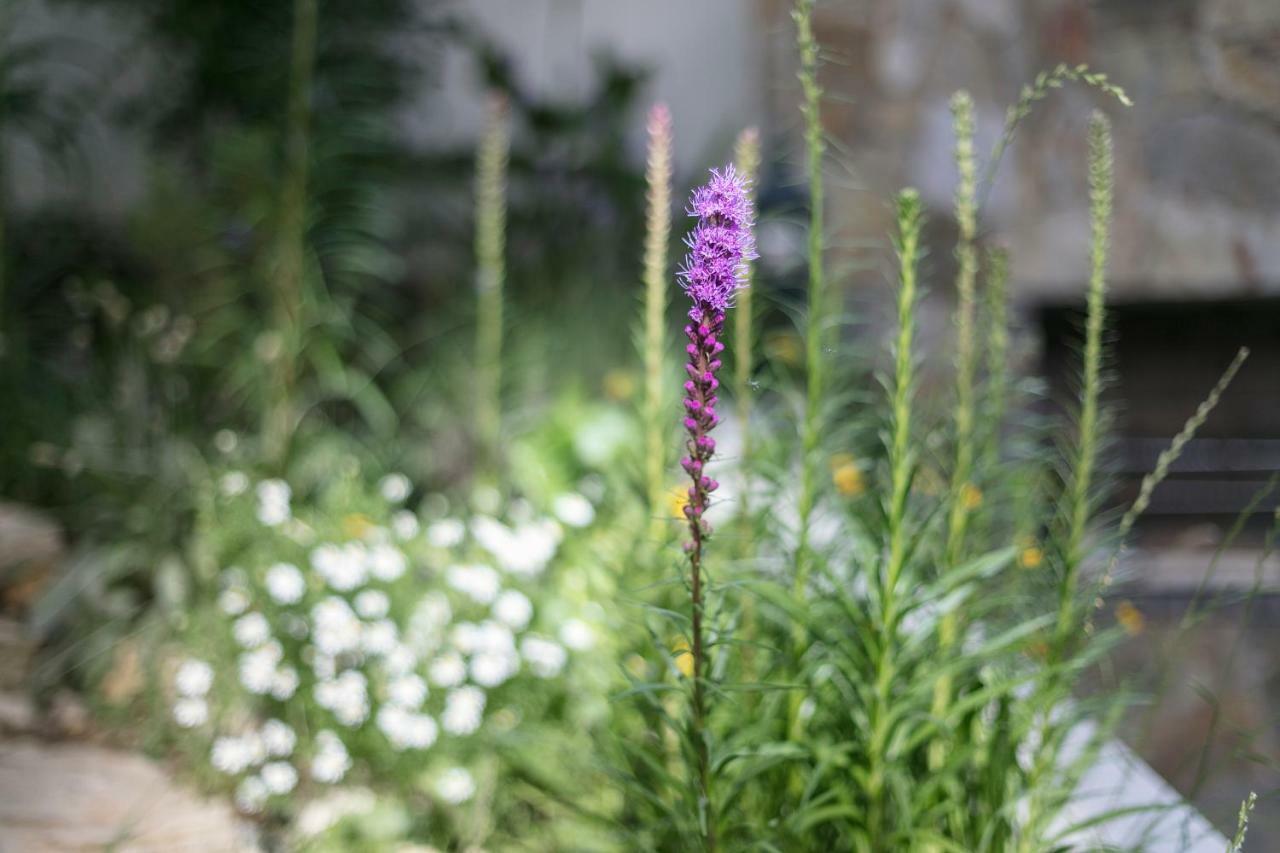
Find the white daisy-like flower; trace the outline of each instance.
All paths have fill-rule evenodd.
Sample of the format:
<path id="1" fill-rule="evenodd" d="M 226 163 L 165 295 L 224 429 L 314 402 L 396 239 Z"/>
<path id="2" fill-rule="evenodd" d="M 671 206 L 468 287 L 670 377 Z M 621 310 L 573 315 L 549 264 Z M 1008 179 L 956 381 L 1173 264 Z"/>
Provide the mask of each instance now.
<path id="1" fill-rule="evenodd" d="M 265 526 L 275 527 L 291 518 L 290 502 L 291 498 L 291 490 L 288 484 L 282 480 L 276 479 L 268 479 L 258 484 L 256 491 L 258 500 L 257 515 L 259 521 Z"/>
<path id="2" fill-rule="evenodd" d="M 384 543 L 373 546 L 369 551 L 368 558 L 368 566 L 371 573 L 375 578 L 387 582 L 395 581 L 403 575 L 407 567 L 407 562 L 403 553 L 393 545 Z"/>
<path id="3" fill-rule="evenodd" d="M 392 515 L 391 522 L 391 529 L 396 538 L 402 541 L 413 539 L 420 532 L 420 524 L 416 514 L 408 510 L 399 510 Z"/>
<path id="4" fill-rule="evenodd" d="M 416 605 L 410 617 L 406 632 L 406 642 L 420 655 L 428 655 L 438 647 L 452 619 L 452 610 L 448 600 L 444 594 L 435 592 L 423 596 Z"/>
<path id="5" fill-rule="evenodd" d="M 244 813 L 254 814 L 260 811 L 270 795 L 270 791 L 263 779 L 257 776 L 251 776 L 242 780 L 237 787 L 234 798 L 237 807 Z"/>
<path id="6" fill-rule="evenodd" d="M 211 747 L 210 761 L 214 768 L 227 775 L 235 775 L 241 773 L 253 763 L 254 753 L 250 745 L 242 737 L 228 736 L 221 736 L 216 739 Z"/>
<path id="7" fill-rule="evenodd" d="M 280 604 L 292 604 L 298 602 L 302 598 L 306 588 L 306 582 L 301 572 L 296 566 L 289 563 L 281 562 L 273 565 L 268 569 L 265 575 L 265 583 L 267 591 L 271 598 Z"/>
<path id="8" fill-rule="evenodd" d="M 223 475 L 220 479 L 219 484 L 221 492 L 228 497 L 234 497 L 238 496 L 246 491 L 249 485 L 249 478 L 243 472 L 237 471 L 231 471 Z"/>
<path id="9" fill-rule="evenodd" d="M 559 632 L 559 638 L 564 645 L 575 651 L 587 651 L 594 647 L 595 643 L 594 631 L 587 623 L 580 619 L 572 618 L 564 622 Z"/>
<path id="10" fill-rule="evenodd" d="M 553 641 L 537 636 L 531 635 L 523 638 L 520 647 L 521 654 L 535 674 L 543 678 L 552 678 L 558 676 L 563 669 L 567 661 L 567 653 L 563 647 Z"/>
<path id="11" fill-rule="evenodd" d="M 182 697 L 174 703 L 172 711 L 175 722 L 183 728 L 193 728 L 203 725 L 208 719 L 208 707 L 204 698 L 196 697 Z"/>
<path id="12" fill-rule="evenodd" d="M 462 564 L 449 567 L 445 574 L 446 581 L 451 587 L 480 604 L 491 604 L 500 590 L 501 579 L 497 572 L 491 567 L 481 564 Z"/>
<path id="13" fill-rule="evenodd" d="M 349 542 L 342 545 L 327 543 L 317 546 L 310 554 L 311 567 L 322 577 L 329 586 L 338 591 L 345 592 L 358 588 L 366 582 L 368 574 L 368 556 L 366 547 L 361 542 Z"/>
<path id="14" fill-rule="evenodd" d="M 391 652 L 399 646 L 398 631 L 395 623 L 388 619 L 381 619 L 364 626 L 362 630 L 361 645 L 366 654 L 373 656 L 385 656 Z"/>
<path id="15" fill-rule="evenodd" d="M 391 503 L 399 503 L 408 498 L 412 489 L 411 481 L 402 473 L 393 473 L 385 476 L 380 480 L 378 488 L 383 499 Z"/>
<path id="16" fill-rule="evenodd" d="M 332 679 L 337 675 L 337 662 L 335 657 L 319 652 L 313 648 L 309 648 L 304 651 L 305 657 L 318 680 Z"/>
<path id="17" fill-rule="evenodd" d="M 466 532 L 466 528 L 462 521 L 451 518 L 446 518 L 430 523 L 426 529 L 426 536 L 428 543 L 435 547 L 445 549 L 453 548 L 462 543 Z"/>
<path id="18" fill-rule="evenodd" d="M 520 658 L 513 651 L 497 652 L 489 652 L 485 651 L 471 658 L 469 669 L 472 680 L 480 686 L 490 688 L 495 687 L 506 681 L 517 673 L 520 665 Z"/>
<path id="19" fill-rule="evenodd" d="M 454 805 L 459 805 L 469 800 L 475 793 L 476 787 L 473 777 L 466 769 L 459 767 L 453 767 L 442 772 L 436 781 L 435 790 L 438 797 L 447 803 Z"/>
<path id="20" fill-rule="evenodd" d="M 418 656 L 413 649 L 402 643 L 397 645 L 384 655 L 382 661 L 383 668 L 390 676 L 397 676 L 407 674 L 415 670 L 418 664 Z"/>
<path id="21" fill-rule="evenodd" d="M 471 529 L 476 541 L 493 556 L 501 568 L 517 576 L 529 578 L 540 574 L 554 555 L 562 535 L 560 527 L 554 520 L 547 519 L 521 524 L 514 531 L 495 519 L 485 516 L 478 516 L 472 520 Z"/>
<path id="22" fill-rule="evenodd" d="M 505 590 L 497 597 L 492 610 L 494 617 L 514 630 L 521 630 L 528 625 L 533 613 L 533 607 L 527 596 L 516 590 Z"/>
<path id="23" fill-rule="evenodd" d="M 275 761 L 265 764 L 260 771 L 261 779 L 269 793 L 279 795 L 288 793 L 297 785 L 298 775 L 295 769 L 290 763 L 282 761 Z"/>
<path id="24" fill-rule="evenodd" d="M 278 719 L 271 719 L 264 723 L 259 733 L 267 754 L 276 757 L 285 757 L 291 754 L 296 746 L 297 740 L 295 732 L 289 725 Z"/>
<path id="25" fill-rule="evenodd" d="M 321 682 L 315 686 L 314 693 L 317 704 L 331 711 L 340 723 L 347 726 L 357 726 L 364 722 L 369 712 L 368 687 L 366 677 L 358 670 L 347 670 L 340 674 L 335 679 Z"/>
<path id="26" fill-rule="evenodd" d="M 552 511 L 560 521 L 571 527 L 582 528 L 591 524 L 595 517 L 595 508 L 587 498 L 577 493 L 566 493 L 558 496 L 553 500 Z"/>
<path id="27" fill-rule="evenodd" d="M 297 670 L 291 666 L 287 666 L 276 669 L 269 692 L 272 697 L 280 701 L 288 700 L 295 694 L 299 684 L 299 676 Z"/>
<path id="28" fill-rule="evenodd" d="M 208 693 L 212 685 L 214 673 L 212 667 L 204 661 L 193 658 L 187 658 L 177 669 L 174 680 L 175 687 L 179 694 L 188 697 L 203 697 Z"/>
<path id="29" fill-rule="evenodd" d="M 412 712 L 396 705 L 388 705 L 379 710 L 376 722 L 392 747 L 398 750 L 409 749 L 424 749 L 433 745 L 438 736 L 438 728 L 434 720 L 428 715 Z"/>
<path id="30" fill-rule="evenodd" d="M 256 611 L 247 613 L 236 620 L 233 624 L 232 633 L 234 638 L 239 645 L 247 649 L 252 649 L 262 645 L 270 639 L 271 635 L 270 624 L 264 615 Z"/>
<path id="31" fill-rule="evenodd" d="M 322 730 L 317 733 L 315 740 L 317 750 L 310 767 L 310 776 L 320 783 L 332 784 L 340 782 L 350 768 L 352 763 L 346 748 L 342 741 L 332 730 Z"/>
<path id="32" fill-rule="evenodd" d="M 408 709 L 419 709 L 429 693 L 427 685 L 421 677 L 415 674 L 407 674 L 392 679 L 387 686 L 387 702 Z"/>
<path id="33" fill-rule="evenodd" d="M 330 792 L 323 797 L 309 800 L 298 813 L 294 825 L 299 834 L 305 838 L 321 835 L 345 818 L 372 812 L 378 800 L 372 791 L 362 788 L 345 788 Z M 401 853 L 410 853 L 413 849 L 402 846 L 396 849 Z M 427 849 L 421 849 L 417 853 L 428 853 Z"/>
<path id="34" fill-rule="evenodd" d="M 461 655 L 454 651 L 447 651 L 430 663 L 428 674 L 432 683 L 441 687 L 453 687 L 462 683 L 466 676 L 467 669 L 466 664 Z"/>
<path id="35" fill-rule="evenodd" d="M 248 609 L 250 601 L 244 591 L 237 587 L 232 587 L 223 590 L 218 599 L 218 606 L 224 613 L 230 616 L 237 616 L 244 613 Z"/>
<path id="36" fill-rule="evenodd" d="M 282 656 L 282 649 L 278 641 L 273 641 L 254 650 L 241 654 L 238 664 L 238 675 L 243 686 L 252 693 L 261 695 L 270 693 L 275 683 L 277 675 L 277 668 Z"/>
<path id="37" fill-rule="evenodd" d="M 471 686 L 463 686 L 450 691 L 446 697 L 445 708 L 441 719 L 443 727 L 450 734 L 462 736 L 474 733 L 481 726 L 487 695 L 479 688 Z"/>
<path id="38" fill-rule="evenodd" d="M 315 646 L 322 654 L 333 657 L 360 649 L 363 626 L 359 619 L 345 600 L 331 595 L 315 605 L 312 609 L 312 639 Z"/>
<path id="39" fill-rule="evenodd" d="M 389 598 L 382 590 L 368 589 L 360 592 L 354 599 L 354 607 L 356 612 L 365 619 L 379 619 L 384 617 L 388 614 L 390 606 Z"/>

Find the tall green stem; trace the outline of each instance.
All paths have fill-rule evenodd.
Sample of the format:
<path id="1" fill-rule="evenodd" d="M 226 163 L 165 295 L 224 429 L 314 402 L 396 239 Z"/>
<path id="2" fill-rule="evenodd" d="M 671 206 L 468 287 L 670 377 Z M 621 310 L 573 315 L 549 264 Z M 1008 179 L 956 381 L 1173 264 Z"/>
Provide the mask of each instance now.
<path id="1" fill-rule="evenodd" d="M 646 175 L 648 205 L 644 254 L 644 316 L 643 349 L 645 384 L 643 418 L 645 433 L 646 488 L 650 512 L 655 530 L 661 531 L 666 513 L 664 503 L 667 452 L 668 418 L 663 402 L 665 398 L 667 349 L 666 319 L 668 278 L 667 261 L 671 222 L 672 128 L 670 112 L 664 104 L 657 104 L 650 111 L 648 125 L 649 142 Z"/>
<path id="2" fill-rule="evenodd" d="M 475 255 L 477 293 L 475 407 L 476 429 L 482 457 L 482 467 L 493 471 L 497 465 L 501 428 L 501 383 L 505 265 L 506 187 L 510 140 L 508 105 L 505 96 L 495 93 L 490 97 L 488 119 L 477 154 Z"/>
<path id="3" fill-rule="evenodd" d="M 867 788 L 870 806 L 868 820 L 873 846 L 886 836 L 886 774 L 889 762 L 891 695 L 895 666 L 896 637 L 900 614 L 896 593 L 905 567 L 908 548 L 907 507 L 913 462 L 910 446 L 913 391 L 915 382 L 913 357 L 919 240 L 923 219 L 920 196 L 912 189 L 901 191 L 897 200 L 897 251 L 899 263 L 898 322 L 892 402 L 892 435 L 889 450 L 891 493 L 887 523 L 887 554 L 877 579 L 880 631 L 876 646 L 876 676 L 870 722 Z"/>
<path id="4" fill-rule="evenodd" d="M 737 297 L 734 325 L 735 361 L 735 379 L 738 416 L 742 433 L 741 459 L 740 466 L 746 476 L 750 471 L 752 430 L 750 426 L 753 404 L 751 381 L 754 358 L 753 344 L 754 320 L 752 272 L 749 268 Z M 735 168 L 753 191 L 760 162 L 759 135 L 755 128 L 746 128 L 738 137 L 735 149 Z M 750 489 L 744 486 L 739 499 L 739 513 L 745 520 L 749 514 L 748 495 Z"/>
<path id="5" fill-rule="evenodd" d="M 276 318 L 279 346 L 275 363 L 275 385 L 273 399 L 269 402 L 264 440 L 267 458 L 280 465 L 287 456 L 296 418 L 295 397 L 298 369 L 305 337 L 306 235 L 311 107 L 310 103 L 316 56 L 317 22 L 317 0 L 294 0 L 291 57 L 286 125 L 286 157 L 277 252 L 277 270 L 274 278 L 276 297 Z"/>

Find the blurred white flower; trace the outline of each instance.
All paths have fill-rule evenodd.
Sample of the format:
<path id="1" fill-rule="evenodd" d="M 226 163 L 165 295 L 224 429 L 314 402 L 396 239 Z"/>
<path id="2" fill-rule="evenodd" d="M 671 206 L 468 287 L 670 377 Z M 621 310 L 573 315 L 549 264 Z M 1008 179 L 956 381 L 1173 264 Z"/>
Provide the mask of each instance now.
<path id="1" fill-rule="evenodd" d="M 376 796 L 367 788 L 345 788 L 332 791 L 321 798 L 308 801 L 299 812 L 293 825 L 303 837 L 312 837 L 322 834 L 346 817 L 370 813 L 377 804 Z"/>
<path id="2" fill-rule="evenodd" d="M 398 631 L 395 623 L 388 619 L 382 619 L 364 626 L 362 630 L 361 645 L 366 653 L 373 656 L 382 656 L 388 654 L 399 646 Z"/>
<path id="3" fill-rule="evenodd" d="M 392 514 L 391 521 L 391 529 L 396 538 L 402 541 L 411 539 L 418 535 L 421 527 L 417 517 L 411 510 L 400 510 Z"/>
<path id="4" fill-rule="evenodd" d="M 317 679 L 323 680 L 335 677 L 337 670 L 337 661 L 333 656 L 321 653 L 312 647 L 304 650 L 304 660 L 307 660 Z"/>
<path id="5" fill-rule="evenodd" d="M 527 626 L 532 617 L 533 609 L 531 602 L 524 594 L 516 590 L 505 590 L 497 598 L 493 607 L 493 613 L 494 617 L 514 630 L 520 630 Z"/>
<path id="6" fill-rule="evenodd" d="M 269 479 L 259 483 L 256 490 L 258 500 L 257 515 L 258 519 L 263 525 L 272 527 L 280 525 L 291 517 L 290 501 L 291 497 L 291 490 L 288 484 L 282 480 L 276 479 Z"/>
<path id="7" fill-rule="evenodd" d="M 433 745 L 438 736 L 438 729 L 434 720 L 428 715 L 412 712 L 396 705 L 387 705 L 380 709 L 375 723 L 387 738 L 392 747 L 398 750 L 409 749 L 424 749 Z"/>
<path id="8" fill-rule="evenodd" d="M 213 670 L 209 664 L 201 660 L 193 658 L 187 658 L 178 668 L 175 675 L 174 683 L 179 694 L 190 697 L 202 697 L 206 695 L 212 686 L 213 678 Z"/>
<path id="9" fill-rule="evenodd" d="M 392 704 L 409 709 L 419 709 L 428 694 L 428 688 L 424 680 L 416 674 L 408 674 L 394 678 L 387 686 L 387 700 Z"/>
<path id="10" fill-rule="evenodd" d="M 270 689 L 270 695 L 280 701 L 289 700 L 295 693 L 299 684 L 299 677 L 296 669 L 288 666 L 277 669 L 274 675 Z"/>
<path id="11" fill-rule="evenodd" d="M 501 494 L 496 487 L 489 485 L 475 487 L 472 494 L 472 503 L 479 512 L 493 514 L 497 512 L 501 504 Z"/>
<path id="12" fill-rule="evenodd" d="M 452 619 L 452 610 L 448 600 L 443 593 L 434 592 L 423 596 L 416 605 L 410 617 L 406 633 L 406 642 L 421 655 L 430 654 L 439 644 Z"/>
<path id="13" fill-rule="evenodd" d="M 227 775 L 237 775 L 246 769 L 253 763 L 255 755 L 251 746 L 244 738 L 232 736 L 220 736 L 214 741 L 211 751 L 210 760 L 214 768 Z"/>
<path id="14" fill-rule="evenodd" d="M 289 725 L 278 719 L 271 719 L 264 723 L 259 733 L 264 747 L 267 754 L 276 757 L 284 757 L 290 755 L 296 746 L 297 738 L 295 732 Z"/>
<path id="15" fill-rule="evenodd" d="M 249 485 L 249 478 L 243 472 L 237 471 L 226 472 L 220 479 L 219 484 L 220 490 L 225 496 L 234 497 L 244 493 L 247 489 Z"/>
<path id="16" fill-rule="evenodd" d="M 436 782 L 435 787 L 436 795 L 449 804 L 457 805 L 466 802 L 474 795 L 476 788 L 473 777 L 466 769 L 459 767 L 453 767 L 442 772 Z"/>
<path id="17" fill-rule="evenodd" d="M 232 633 L 237 643 L 243 647 L 249 649 L 255 648 L 270 640 L 270 624 L 264 615 L 258 612 L 250 612 L 237 619 L 233 625 Z"/>
<path id="18" fill-rule="evenodd" d="M 383 658 L 382 664 L 384 670 L 390 675 L 394 676 L 403 675 L 411 672 L 417 667 L 418 657 L 412 648 L 403 644 L 396 644 Z"/>
<path id="19" fill-rule="evenodd" d="M 543 678 L 551 678 L 559 675 L 567 661 L 567 653 L 563 647 L 553 641 L 540 637 L 531 635 L 523 638 L 520 647 L 522 656 L 536 675 Z"/>
<path id="20" fill-rule="evenodd" d="M 367 551 L 364 545 L 358 542 L 349 542 L 342 545 L 327 543 L 318 546 L 312 550 L 310 557 L 312 568 L 334 589 L 341 592 L 353 590 L 364 584 L 367 579 Z"/>
<path id="21" fill-rule="evenodd" d="M 321 653 L 332 657 L 358 650 L 361 644 L 362 624 L 345 600 L 331 595 L 315 605 L 312 609 L 312 639 L 315 646 Z"/>
<path id="22" fill-rule="evenodd" d="M 587 498 L 577 493 L 566 493 L 558 496 L 554 499 L 552 507 L 553 512 L 560 521 L 572 527 L 582 528 L 591 524 L 595 517 L 595 508 Z"/>
<path id="23" fill-rule="evenodd" d="M 260 771 L 261 778 L 268 792 L 272 794 L 286 794 L 296 786 L 298 779 L 297 773 L 293 766 L 287 762 L 281 761 L 275 761 L 264 765 Z"/>
<path id="24" fill-rule="evenodd" d="M 432 522 L 426 529 L 426 536 L 428 541 L 432 546 L 445 549 L 455 547 L 461 543 L 465 536 L 466 529 L 463 523 L 457 519 L 447 518 Z"/>
<path id="25" fill-rule="evenodd" d="M 501 580 L 497 572 L 490 567 L 482 564 L 462 564 L 449 567 L 445 574 L 446 582 L 453 588 L 481 604 L 488 604 L 493 602 L 499 591 Z"/>
<path id="26" fill-rule="evenodd" d="M 368 556 L 368 562 L 369 570 L 375 578 L 388 582 L 394 581 L 403 575 L 407 567 L 407 562 L 403 553 L 393 545 L 387 544 L 379 544 L 370 549 Z"/>
<path id="27" fill-rule="evenodd" d="M 230 616 L 240 615 L 246 611 L 250 603 L 249 599 L 242 589 L 233 587 L 224 590 L 220 595 L 218 601 L 219 608 L 226 614 Z"/>
<path id="28" fill-rule="evenodd" d="M 447 651 L 431 663 L 428 674 L 431 682 L 441 687 L 452 687 L 461 683 L 466 678 L 466 665 L 464 660 L 457 652 Z"/>
<path id="29" fill-rule="evenodd" d="M 317 704 L 331 711 L 340 723 L 347 726 L 357 726 L 364 722 L 369 712 L 369 704 L 366 677 L 358 670 L 346 670 L 334 679 L 320 682 L 314 687 L 314 693 Z"/>
<path id="30" fill-rule="evenodd" d="M 390 604 L 388 596 L 380 590 L 368 589 L 360 592 L 354 599 L 354 606 L 357 613 L 362 617 L 368 619 L 378 619 L 386 616 L 389 611 Z"/>
<path id="31" fill-rule="evenodd" d="M 304 577 L 297 567 L 288 563 L 281 562 L 273 565 L 268 569 L 265 575 L 265 583 L 268 594 L 275 601 L 282 604 L 290 604 L 298 602 L 303 596 L 306 586 Z"/>
<path id="32" fill-rule="evenodd" d="M 277 668 L 282 656 L 282 649 L 278 641 L 272 641 L 254 650 L 242 654 L 239 659 L 238 672 L 239 678 L 243 686 L 252 693 L 260 695 L 270 693 L 275 684 L 277 676 Z"/>
<path id="33" fill-rule="evenodd" d="M 319 782 L 331 784 L 341 781 L 351 766 L 351 760 L 344 744 L 336 734 L 329 730 L 320 730 L 315 739 L 317 750 L 312 760 L 310 771 L 312 778 Z"/>
<path id="34" fill-rule="evenodd" d="M 519 656 L 512 651 L 499 652 L 483 652 L 476 655 L 471 659 L 469 669 L 472 680 L 481 686 L 491 688 L 500 685 L 518 672 L 520 663 Z"/>
<path id="35" fill-rule="evenodd" d="M 445 731 L 454 735 L 468 735 L 476 731 L 481 725 L 487 696 L 481 689 L 471 686 L 463 686 L 450 691 L 447 696 L 442 721 Z"/>
<path id="36" fill-rule="evenodd" d="M 402 473 L 393 473 L 385 476 L 380 480 L 378 487 L 380 493 L 385 500 L 391 503 L 398 503 L 403 501 L 410 495 L 412 487 L 410 480 Z"/>
<path id="37" fill-rule="evenodd" d="M 253 814 L 259 812 L 270 794 L 269 790 L 265 782 L 259 776 L 251 776 L 242 780 L 236 790 L 234 799 L 237 807 L 244 813 Z"/>
<path id="38" fill-rule="evenodd" d="M 208 707 L 205 699 L 197 697 L 184 697 L 179 699 L 174 703 L 172 711 L 175 722 L 183 728 L 194 728 L 202 725 L 208 720 Z"/>
<path id="39" fill-rule="evenodd" d="M 561 538 L 560 526 L 553 520 L 547 519 L 521 524 L 514 531 L 495 519 L 485 516 L 478 516 L 472 520 L 471 529 L 476 541 L 495 558 L 501 568 L 522 577 L 533 577 L 541 573 L 555 553 Z"/>
<path id="40" fill-rule="evenodd" d="M 579 619 L 573 618 L 564 622 L 559 632 L 559 638 L 564 645 L 575 651 L 587 651 L 594 647 L 595 641 L 594 631 L 587 623 Z"/>

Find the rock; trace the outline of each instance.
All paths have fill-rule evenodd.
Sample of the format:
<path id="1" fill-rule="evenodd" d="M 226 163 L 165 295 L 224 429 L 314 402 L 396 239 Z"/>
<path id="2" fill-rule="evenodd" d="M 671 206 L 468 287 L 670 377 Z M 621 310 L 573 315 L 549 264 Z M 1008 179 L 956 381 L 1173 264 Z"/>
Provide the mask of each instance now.
<path id="1" fill-rule="evenodd" d="M 251 829 L 237 818 L 229 804 L 208 800 L 173 782 L 155 762 L 133 754 L 86 744 L 51 744 L 27 739 L 0 743 L 0 850 L 45 853 L 109 849 L 121 853 L 167 853 L 178 850 L 242 853 L 259 849 Z"/>
<path id="2" fill-rule="evenodd" d="M 26 609 L 52 576 L 53 570 L 63 553 L 63 543 L 60 529 L 57 524 L 34 510 L 15 503 L 0 502 L 0 607 L 7 609 Z"/>
<path id="3" fill-rule="evenodd" d="M 0 692 L 0 733 L 6 732 L 31 733 L 35 730 L 37 719 L 36 711 L 33 703 L 29 697 L 21 693 L 15 692 Z"/>

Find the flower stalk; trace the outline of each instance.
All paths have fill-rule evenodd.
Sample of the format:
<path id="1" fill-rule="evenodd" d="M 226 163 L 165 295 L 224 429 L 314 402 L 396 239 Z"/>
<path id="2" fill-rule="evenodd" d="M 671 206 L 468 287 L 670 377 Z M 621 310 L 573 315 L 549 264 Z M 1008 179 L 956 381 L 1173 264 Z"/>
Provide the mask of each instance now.
<path id="1" fill-rule="evenodd" d="M 648 119 L 648 150 L 646 176 L 648 191 L 643 273 L 644 285 L 644 315 L 643 352 L 645 379 L 643 418 L 645 432 L 646 490 L 651 515 L 658 530 L 664 515 L 667 453 L 663 409 L 667 338 L 665 323 L 667 304 L 667 259 L 671 222 L 672 140 L 672 117 L 665 104 L 658 103 L 651 108 Z"/>
<path id="2" fill-rule="evenodd" d="M 508 104 L 505 96 L 495 92 L 490 98 L 488 120 L 477 155 L 475 252 L 477 301 L 475 414 L 477 435 L 485 461 L 491 467 L 495 465 L 501 430 L 501 369 L 505 267 L 506 189 L 510 139 Z"/>
<path id="3" fill-rule="evenodd" d="M 707 655 L 704 621 L 704 545 L 711 531 L 704 517 L 717 483 L 706 471 L 717 445 L 710 434 L 720 421 L 717 408 L 725 316 L 737 290 L 744 285 L 748 261 L 756 257 L 752 233 L 753 213 L 745 182 L 731 164 L 722 171 L 712 170 L 710 181 L 695 191 L 688 213 L 699 221 L 687 243 L 690 249 L 680 274 L 682 286 L 692 302 L 684 332 L 688 340 L 683 403 L 687 454 L 680 463 L 691 479 L 685 511 L 690 537 L 684 548 L 689 556 L 691 612 L 692 697 L 690 712 L 690 732 L 695 754 L 697 791 L 704 846 L 709 850 L 716 849 L 715 812 L 712 799 L 705 688 Z"/>

